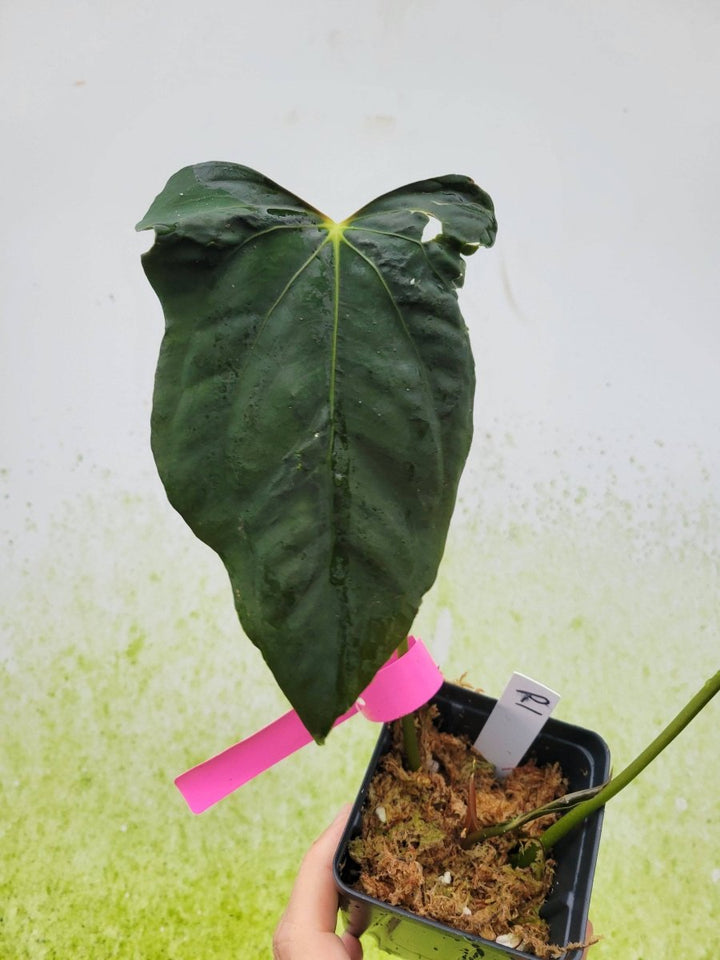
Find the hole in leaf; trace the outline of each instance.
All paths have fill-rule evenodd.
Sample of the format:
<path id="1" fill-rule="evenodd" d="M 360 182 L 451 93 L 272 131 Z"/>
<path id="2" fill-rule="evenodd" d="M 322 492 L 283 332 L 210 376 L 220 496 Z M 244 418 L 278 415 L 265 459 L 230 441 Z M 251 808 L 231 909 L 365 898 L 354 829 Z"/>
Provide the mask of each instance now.
<path id="1" fill-rule="evenodd" d="M 132 234 L 132 242 L 138 254 L 142 255 L 151 249 L 155 242 L 156 236 L 154 230 L 148 230 Z"/>
<path id="2" fill-rule="evenodd" d="M 428 215 L 428 220 L 424 228 L 423 233 L 421 238 L 423 243 L 429 242 L 435 239 L 442 234 L 442 224 L 439 220 L 432 216 Z"/>

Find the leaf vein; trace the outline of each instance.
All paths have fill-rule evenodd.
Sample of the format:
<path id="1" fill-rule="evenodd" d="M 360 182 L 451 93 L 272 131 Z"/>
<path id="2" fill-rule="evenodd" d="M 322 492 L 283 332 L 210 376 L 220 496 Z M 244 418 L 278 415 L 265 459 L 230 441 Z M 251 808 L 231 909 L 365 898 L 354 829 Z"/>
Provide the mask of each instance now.
<path id="1" fill-rule="evenodd" d="M 292 286 L 301 275 L 319 254 L 322 249 L 328 244 L 330 238 L 325 238 L 289 279 L 276 299 L 270 307 L 258 328 L 252 342 L 249 346 L 245 360 L 242 365 L 239 372 L 246 368 L 261 336 L 272 314 L 279 305 Z"/>
<path id="2" fill-rule="evenodd" d="M 419 351 L 418 346 L 408 327 L 402 312 L 379 267 L 374 261 L 343 236 L 342 241 L 358 256 L 368 265 L 375 274 L 389 299 L 415 355 L 424 387 L 428 395 L 432 398 L 432 390 L 427 370 Z M 437 450 L 442 451 L 442 446 L 438 439 L 439 433 L 439 426 L 436 420 L 431 427 L 436 439 Z"/>
<path id="3" fill-rule="evenodd" d="M 429 270 L 436 276 L 444 287 L 446 282 L 440 273 L 433 264 L 427 254 L 427 247 L 426 243 L 404 234 L 394 232 L 377 230 L 377 229 L 360 226 L 348 226 L 346 230 L 354 230 L 357 232 L 363 232 L 400 239 L 411 243 L 419 248 Z"/>
<path id="4" fill-rule="evenodd" d="M 292 230 L 319 229 L 317 224 L 311 223 L 306 224 L 278 224 L 260 231 L 254 233 L 238 245 L 237 249 L 240 250 L 248 244 L 262 237 L 279 230 Z"/>

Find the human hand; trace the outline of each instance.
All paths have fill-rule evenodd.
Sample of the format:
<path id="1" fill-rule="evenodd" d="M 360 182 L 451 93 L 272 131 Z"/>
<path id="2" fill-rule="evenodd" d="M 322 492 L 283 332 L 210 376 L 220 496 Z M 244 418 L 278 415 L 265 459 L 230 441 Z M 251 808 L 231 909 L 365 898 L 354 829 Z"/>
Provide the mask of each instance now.
<path id="1" fill-rule="evenodd" d="M 362 960 L 362 947 L 359 940 L 347 932 L 339 936 L 335 934 L 338 906 L 338 896 L 332 872 L 332 859 L 347 821 L 351 808 L 349 804 L 342 808 L 333 822 L 313 844 L 304 857 L 287 906 L 273 937 L 273 960 Z"/>

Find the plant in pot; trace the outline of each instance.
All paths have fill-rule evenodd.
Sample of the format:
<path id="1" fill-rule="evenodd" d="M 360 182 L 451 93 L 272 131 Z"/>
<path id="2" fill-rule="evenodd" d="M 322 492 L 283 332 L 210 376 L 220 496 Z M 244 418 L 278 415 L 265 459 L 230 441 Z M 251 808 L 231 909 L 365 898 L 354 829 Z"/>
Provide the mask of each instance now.
<path id="1" fill-rule="evenodd" d="M 578 959 L 587 943 L 584 938 L 604 804 L 633 781 L 720 691 L 720 671 L 710 678 L 658 735 L 631 763 L 609 781 L 609 754 L 603 740 L 593 732 L 550 719 L 532 746 L 531 755 L 503 783 L 493 765 L 471 755 L 466 746 L 487 721 L 496 701 L 446 683 L 432 703 L 440 714 L 439 730 L 422 720 L 421 769 L 413 776 L 400 766 L 398 737 L 387 724 L 379 740 L 335 858 L 334 866 L 346 925 L 355 935 L 369 931 L 384 950 L 407 960 L 491 960 L 509 956 Z M 544 800 L 536 807 L 529 801 L 534 792 Z"/>
<path id="2" fill-rule="evenodd" d="M 166 325 L 157 367 L 152 414 L 152 449 L 168 498 L 197 536 L 218 553 L 228 572 L 239 620 L 313 739 L 322 743 L 336 720 L 349 710 L 390 657 L 409 658 L 408 634 L 422 598 L 435 579 L 472 434 L 474 368 L 469 338 L 456 300 L 467 256 L 494 243 L 496 225 L 491 198 L 467 177 L 450 175 L 415 183 L 382 195 L 339 224 L 257 172 L 232 163 L 209 163 L 185 168 L 171 178 L 137 228 L 155 230 L 155 245 L 142 257 L 145 271 L 162 304 Z M 416 919 L 402 907 L 384 923 L 388 945 L 402 956 L 491 956 L 491 951 L 523 956 L 514 946 L 441 923 Z M 562 943 L 585 920 L 600 817 L 594 809 L 590 820 L 558 849 L 558 882 L 548 896 L 558 915 L 575 917 L 554 938 Z M 572 791 L 596 787 L 607 777 L 607 754 L 599 738 L 551 720 L 534 748 L 538 761 L 563 764 Z M 348 851 L 360 830 L 360 802 L 372 787 L 364 784 L 336 862 L 352 923 L 373 923 L 381 908 L 377 898 L 355 899 L 356 863 Z M 445 732 L 476 733 L 491 705 L 477 694 L 445 685 L 434 700 Z M 431 766 L 426 720 L 407 715 L 401 721 L 404 778 L 421 785 Z M 477 782 L 474 767 L 464 786 L 465 821 L 452 840 L 456 847 L 476 833 L 469 797 Z M 545 870 L 538 840 L 524 851 L 532 863 L 503 868 L 525 872 L 537 887 Z M 390 749 L 390 728 L 383 732 L 376 760 Z M 405 944 L 398 937 L 407 927 L 412 933 Z"/>

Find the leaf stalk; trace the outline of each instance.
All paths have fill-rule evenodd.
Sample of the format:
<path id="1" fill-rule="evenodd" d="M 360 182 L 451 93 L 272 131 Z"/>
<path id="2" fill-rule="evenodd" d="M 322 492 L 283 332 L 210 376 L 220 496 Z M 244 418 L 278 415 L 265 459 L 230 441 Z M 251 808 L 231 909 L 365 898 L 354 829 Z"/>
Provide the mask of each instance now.
<path id="1" fill-rule="evenodd" d="M 555 844 L 618 793 L 641 773 L 678 735 L 720 690 L 720 671 L 713 675 L 651 743 L 618 775 L 600 786 L 565 795 L 543 806 L 505 822 L 475 830 L 459 841 L 464 850 L 486 839 L 520 830 L 528 822 L 541 816 L 558 812 L 570 806 L 570 810 L 541 834 L 540 838 L 528 842 L 528 848 L 520 861 L 521 865 L 529 865 L 552 848 Z"/>
<path id="2" fill-rule="evenodd" d="M 566 811 L 592 797 L 602 790 L 606 784 L 602 784 L 597 786 L 566 794 L 537 808 L 500 823 L 472 830 L 460 840 L 460 846 L 467 850 L 474 844 L 490 838 L 500 836 L 518 831 L 526 824 L 541 817 Z"/>
<path id="3" fill-rule="evenodd" d="M 420 751 L 415 722 L 415 712 L 402 717 L 402 724 L 404 751 L 407 765 L 410 771 L 414 772 L 420 769 L 421 764 Z M 408 637 L 406 637 L 399 645 L 397 651 L 399 657 L 407 653 L 409 649 Z"/>
<path id="4" fill-rule="evenodd" d="M 548 851 L 568 833 L 622 790 L 664 750 L 720 690 L 720 670 L 710 678 L 654 740 L 622 771 L 608 782 L 595 796 L 577 805 L 547 829 L 539 838 L 544 850 Z"/>

